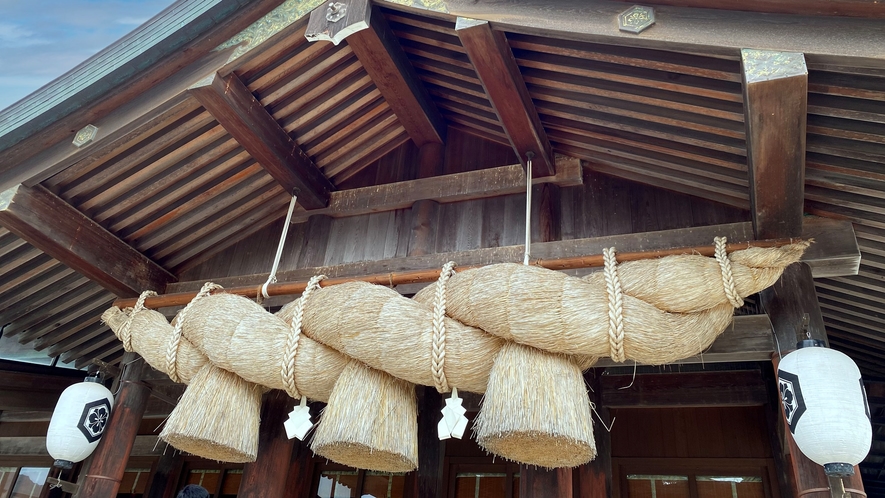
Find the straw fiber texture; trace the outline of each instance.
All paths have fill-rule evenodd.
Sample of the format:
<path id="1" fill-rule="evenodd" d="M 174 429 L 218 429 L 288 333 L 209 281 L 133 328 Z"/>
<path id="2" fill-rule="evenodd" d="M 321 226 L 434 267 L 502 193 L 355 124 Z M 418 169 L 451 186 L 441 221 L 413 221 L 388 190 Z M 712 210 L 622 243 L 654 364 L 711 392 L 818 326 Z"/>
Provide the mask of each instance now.
<path id="1" fill-rule="evenodd" d="M 716 242 L 719 258 L 688 255 L 616 264 L 614 249 L 605 251 L 606 271 L 580 279 L 535 266 L 501 264 L 450 274 L 409 300 L 387 287 L 358 282 L 311 289 L 300 320 L 293 318 L 299 300 L 273 315 L 247 298 L 217 292 L 192 301 L 182 322 L 182 337 L 177 353 L 177 375 L 186 382 L 214 370 L 206 365 L 231 373 L 212 376 L 211 382 L 255 384 L 330 402 L 315 435 L 314 449 L 331 459 L 357 467 L 389 471 L 412 469 L 417 461 L 414 447 L 415 401 L 411 383 L 487 394 L 477 426 L 477 436 L 487 449 L 512 460 L 548 467 L 578 465 L 594 455 L 589 406 L 580 371 L 602 356 L 654 365 L 668 363 L 702 353 L 732 321 L 733 308 L 745 297 L 773 284 L 787 265 L 798 260 L 809 243 L 803 242 L 778 248 L 741 250 L 725 256 L 723 239 Z M 133 314 L 130 326 L 125 326 L 130 313 L 113 308 L 102 316 L 115 332 L 153 366 L 169 374 L 167 351 L 173 328 L 159 313 L 143 310 Z M 186 398 L 223 407 L 220 384 L 212 393 L 204 385 L 188 387 Z M 188 435 L 191 440 L 221 441 L 232 427 L 201 427 Z M 193 413 L 202 414 L 200 406 L 188 406 L 184 397 L 182 403 Z"/>
<path id="2" fill-rule="evenodd" d="M 370 368 L 358 361 L 352 359 L 338 378 L 310 446 L 316 454 L 342 464 L 358 468 L 390 472 L 407 472 L 417 468 L 418 460 L 417 433 L 417 409 L 414 386 L 387 373 Z"/>
<path id="3" fill-rule="evenodd" d="M 168 375 L 166 359 L 166 353 L 173 331 L 173 327 L 161 313 L 148 309 L 143 309 L 135 313 L 129 308 L 122 310 L 116 307 L 112 307 L 104 312 L 101 318 L 111 329 L 119 337 L 126 321 L 131 318 L 132 346 L 145 360 L 152 367 Z M 184 384 L 189 384 L 191 380 L 210 360 L 186 338 L 182 337 L 178 351 L 178 373 Z"/>
<path id="4" fill-rule="evenodd" d="M 570 357 L 545 352 L 529 347 L 508 342 L 498 354 L 491 372 L 489 384 L 474 426 L 477 442 L 486 450 L 514 461 L 549 468 L 578 466 L 592 460 L 596 454 L 590 406 L 581 369 Z"/>
<path id="5" fill-rule="evenodd" d="M 285 389 L 280 373 L 281 366 L 283 362 L 289 325 L 279 317 L 269 313 L 261 306 L 247 298 L 231 294 L 217 293 L 193 302 L 183 325 L 182 333 L 217 366 L 236 373 L 245 379 L 273 389 Z M 294 375 L 298 390 L 310 399 L 327 401 L 337 378 L 349 360 L 340 353 L 306 337 L 301 337 L 296 356 Z"/>
<path id="6" fill-rule="evenodd" d="M 261 398 L 264 390 L 261 386 L 245 381 L 237 375 L 207 363 L 192 379 L 181 399 L 168 418 L 159 437 L 180 450 L 207 458 L 229 462 L 254 462 L 257 457 Z"/>
<path id="7" fill-rule="evenodd" d="M 432 360 L 433 314 L 429 307 L 403 297 L 392 289 L 363 282 L 349 282 L 344 284 L 323 288 L 313 294 L 304 311 L 304 334 L 348 356 L 359 359 L 371 367 L 416 384 L 433 386 Z M 446 317 L 447 340 L 446 345 L 446 374 L 450 384 L 462 390 L 484 393 L 493 360 L 504 341 L 479 330 Z"/>

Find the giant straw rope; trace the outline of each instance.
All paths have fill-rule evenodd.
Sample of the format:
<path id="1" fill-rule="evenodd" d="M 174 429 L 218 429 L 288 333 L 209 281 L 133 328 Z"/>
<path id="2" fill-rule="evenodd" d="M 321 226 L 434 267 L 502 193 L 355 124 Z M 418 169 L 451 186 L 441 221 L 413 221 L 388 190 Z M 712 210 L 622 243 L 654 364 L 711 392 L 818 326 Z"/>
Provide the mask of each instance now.
<path id="1" fill-rule="evenodd" d="M 455 273 L 453 263 L 444 267 L 438 282 L 409 299 L 386 287 L 357 281 L 320 288 L 321 275 L 311 280 L 302 296 L 273 315 L 249 299 L 221 292 L 210 294 L 214 284 L 208 284 L 171 325 L 161 314 L 138 305 L 133 309 L 110 308 L 102 316 L 127 348 L 139 352 L 151 366 L 186 384 L 209 365 L 243 379 L 242 400 L 254 398 L 250 386 L 285 390 L 291 397 L 331 402 L 320 427 L 339 412 L 341 417 L 354 416 L 332 406 L 331 398 L 387 404 L 389 412 L 405 418 L 415 410 L 411 384 L 428 385 L 444 393 L 454 388 L 483 394 L 496 381 L 495 396 L 512 397 L 508 390 L 525 388 L 528 397 L 534 396 L 529 386 L 552 382 L 546 387 L 570 397 L 584 388 L 578 379 L 566 394 L 566 381 L 526 378 L 521 385 L 508 384 L 509 369 L 526 369 L 528 364 L 549 365 L 541 377 L 559 372 L 580 379 L 580 371 L 602 357 L 648 364 L 664 364 L 702 353 L 732 321 L 733 310 L 748 296 L 775 284 L 786 266 L 798 260 L 809 243 L 801 242 L 777 248 L 749 248 L 725 255 L 725 239 L 715 239 L 716 258 L 685 255 L 617 264 L 614 248 L 604 251 L 605 270 L 580 278 L 538 267 L 505 263 Z M 552 423 L 545 429 L 494 428 L 495 422 L 479 414 L 487 431 L 476 434 L 481 444 L 512 459 L 545 466 L 576 465 L 595 455 L 585 392 L 570 428 Z M 413 442 L 402 440 L 399 453 L 372 439 L 371 430 L 349 435 L 326 428 L 320 450 L 346 461 L 348 452 L 364 452 L 346 463 L 372 468 L 373 460 L 364 456 L 385 446 L 382 470 L 409 470 L 418 462 Z M 572 459 L 555 456 L 534 458 L 533 440 L 547 438 L 581 446 Z M 378 392 L 364 395 L 350 383 L 366 382 Z M 370 368 L 349 368 L 346 382 L 338 378 L 353 359 Z M 250 448 L 237 453 L 244 462 L 255 458 Z M 376 425 L 374 431 L 395 434 L 396 430 Z M 201 436 L 198 452 L 214 438 Z M 377 424 L 392 423 L 379 411 Z M 203 456 L 229 455 L 209 450 Z M 485 399 L 489 408 L 500 400 Z M 514 410 L 510 405 L 495 410 Z"/>

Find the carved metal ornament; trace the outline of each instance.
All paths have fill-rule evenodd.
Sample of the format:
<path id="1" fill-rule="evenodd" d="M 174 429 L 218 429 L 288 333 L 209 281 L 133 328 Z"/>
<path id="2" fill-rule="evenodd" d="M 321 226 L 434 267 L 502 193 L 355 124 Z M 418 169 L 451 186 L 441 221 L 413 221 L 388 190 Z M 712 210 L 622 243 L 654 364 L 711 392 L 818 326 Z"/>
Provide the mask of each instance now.
<path id="1" fill-rule="evenodd" d="M 79 130 L 72 141 L 73 145 L 79 148 L 93 141 L 97 133 L 98 129 L 95 125 L 89 124 Z"/>
<path id="2" fill-rule="evenodd" d="M 347 11 L 347 5 L 341 2 L 330 2 L 326 10 L 326 20 L 330 22 L 336 22 L 340 20 L 345 16 Z"/>
<path id="3" fill-rule="evenodd" d="M 636 5 L 618 15 L 619 29 L 622 31 L 638 34 L 655 23 L 655 13 L 653 8 L 644 6 Z"/>

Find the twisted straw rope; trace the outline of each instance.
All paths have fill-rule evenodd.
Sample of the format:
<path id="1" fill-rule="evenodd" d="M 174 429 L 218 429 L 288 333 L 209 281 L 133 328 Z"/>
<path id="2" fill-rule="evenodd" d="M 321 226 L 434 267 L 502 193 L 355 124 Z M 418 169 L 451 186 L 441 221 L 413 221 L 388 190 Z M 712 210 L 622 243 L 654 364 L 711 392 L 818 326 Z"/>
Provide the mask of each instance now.
<path id="1" fill-rule="evenodd" d="M 621 283 L 617 270 L 617 261 L 615 255 L 615 247 L 603 249 L 604 263 L 604 274 L 606 285 L 606 290 L 608 295 L 609 321 L 609 332 L 610 354 L 613 361 L 619 362 L 623 362 L 626 358 L 624 350 L 624 332 L 623 303 Z"/>
<path id="2" fill-rule="evenodd" d="M 294 377 L 295 371 L 295 361 L 301 336 L 304 311 L 304 307 L 309 296 L 316 290 L 320 288 L 319 283 L 327 277 L 324 275 L 316 275 L 310 279 L 300 299 L 295 305 L 294 315 L 288 332 L 286 347 L 282 360 L 281 369 L 281 377 L 287 393 L 294 399 L 300 399 L 302 396 L 296 385 Z"/>
<path id="3" fill-rule="evenodd" d="M 438 392 L 442 393 L 451 391 L 445 373 L 446 337 L 445 317 L 446 313 L 446 283 L 454 273 L 455 262 L 451 261 L 443 265 L 436 287 L 433 312 L 433 331 L 431 368 L 435 386 Z"/>
<path id="4" fill-rule="evenodd" d="M 213 290 L 222 289 L 223 287 L 208 281 L 203 286 L 199 292 L 177 316 L 176 323 L 171 334 L 166 354 L 166 369 L 171 380 L 177 383 L 182 382 L 178 374 L 177 357 L 182 335 L 182 329 L 184 321 L 188 311 L 195 302 L 204 297 L 209 295 Z"/>
<path id="5" fill-rule="evenodd" d="M 144 304 L 146 298 L 159 295 L 154 291 L 148 290 L 143 292 L 142 292 L 127 319 L 122 326 L 120 332 L 120 338 L 126 352 L 131 352 L 133 351 L 131 343 L 131 326 L 135 315 L 145 309 Z"/>
<path id="6" fill-rule="evenodd" d="M 714 237 L 715 250 L 714 254 L 716 259 L 719 264 L 722 277 L 723 286 L 725 294 L 730 304 L 737 309 L 744 305 L 744 301 L 737 290 L 732 271 L 731 262 L 727 254 L 726 247 L 727 241 L 726 237 Z"/>

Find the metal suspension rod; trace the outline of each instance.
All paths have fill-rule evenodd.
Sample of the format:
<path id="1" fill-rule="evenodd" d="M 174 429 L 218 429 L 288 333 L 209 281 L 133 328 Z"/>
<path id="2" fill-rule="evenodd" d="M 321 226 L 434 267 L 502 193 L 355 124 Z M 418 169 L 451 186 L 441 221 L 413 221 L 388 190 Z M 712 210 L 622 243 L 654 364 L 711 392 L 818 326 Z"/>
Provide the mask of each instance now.
<path id="1" fill-rule="evenodd" d="M 362 281 L 380 285 L 397 285 L 415 283 L 426 283 L 436 281 L 441 273 L 439 268 L 384 273 L 356 276 L 329 278 L 320 282 L 322 287 L 354 281 Z M 623 262 L 658 258 L 672 255 L 691 254 L 714 257 L 714 245 L 709 245 L 637 252 L 624 252 L 616 254 L 618 262 Z M 603 255 L 583 256 L 532 260 L 532 265 L 554 270 L 565 270 L 605 266 Z M 145 307 L 151 309 L 184 305 L 190 302 L 198 292 L 188 292 L 165 294 L 147 298 L 144 303 Z M 729 243 L 725 248 L 728 253 L 750 247 L 770 248 L 782 246 L 797 242 L 796 238 Z M 293 295 L 302 293 L 307 285 L 307 280 L 298 282 L 286 282 L 268 285 L 266 293 L 270 296 Z M 226 288 L 223 292 L 254 298 L 261 293 L 261 285 L 246 286 Z M 122 308 L 135 306 L 137 298 L 116 299 L 112 305 Z M 458 266 L 458 272 L 486 265 Z"/>

